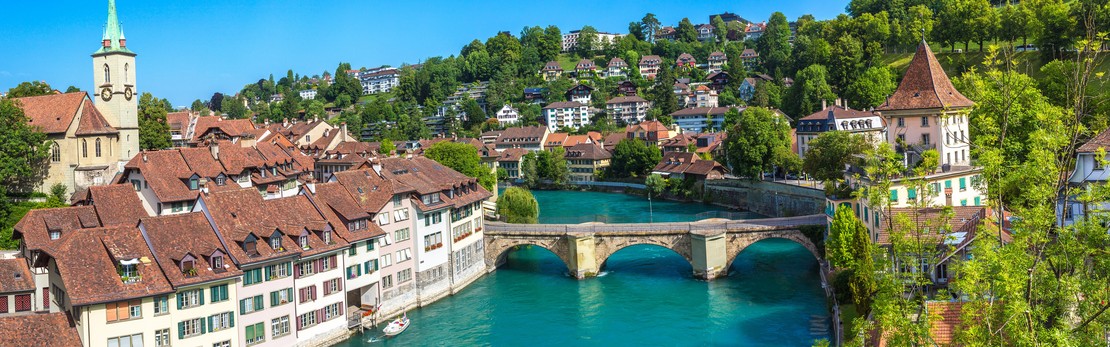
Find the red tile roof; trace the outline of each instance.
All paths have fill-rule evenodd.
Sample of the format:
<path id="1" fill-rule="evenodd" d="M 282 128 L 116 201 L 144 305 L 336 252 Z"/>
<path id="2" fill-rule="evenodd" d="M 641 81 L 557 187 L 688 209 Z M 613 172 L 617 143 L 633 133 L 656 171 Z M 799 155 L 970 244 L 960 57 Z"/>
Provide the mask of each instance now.
<path id="1" fill-rule="evenodd" d="M 926 311 L 929 318 L 930 334 L 934 343 L 939 346 L 954 346 L 956 334 L 962 325 L 961 315 L 963 307 L 963 302 L 946 302 L 930 301 L 926 303 Z"/>
<path id="2" fill-rule="evenodd" d="M 952 206 L 951 216 L 944 214 L 944 210 L 940 208 L 893 208 L 890 215 L 896 216 L 893 224 L 896 229 L 908 228 L 930 230 L 931 232 L 923 232 L 922 236 L 933 242 L 942 243 L 949 234 L 963 230 L 973 232 L 978 227 L 978 221 L 985 216 L 987 208 L 980 206 Z M 890 221 L 883 221 L 879 227 L 877 245 L 891 245 Z M 913 223 L 905 227 L 899 225 L 900 218 L 905 218 L 904 222 Z"/>
<path id="3" fill-rule="evenodd" d="M 32 291 L 36 288 L 26 260 L 23 258 L 14 258 L 12 259 L 0 259 L 0 293 L 7 293 Z"/>
<path id="4" fill-rule="evenodd" d="M 186 111 L 184 112 L 171 112 L 166 115 L 166 121 L 171 130 L 180 130 L 183 137 L 187 131 L 189 126 L 191 122 L 191 112 Z"/>
<path id="5" fill-rule="evenodd" d="M 52 313 L 5 316 L 0 316 L 0 331 L 8 332 L 0 335 L 0 346 L 17 347 L 69 347 L 82 345 L 80 337 L 72 322 L 68 317 L 67 313 L 58 312 Z"/>
<path id="6" fill-rule="evenodd" d="M 84 101 L 89 100 L 85 92 L 77 92 L 73 93 L 56 94 L 19 98 L 14 99 L 21 106 L 31 125 L 39 127 L 43 132 L 48 134 L 65 133 L 72 123 Z"/>
<path id="7" fill-rule="evenodd" d="M 419 198 L 414 195 L 413 204 L 423 211 L 427 211 L 448 206 L 459 207 L 491 197 L 491 193 L 477 184 L 477 180 L 466 176 L 434 161 L 423 157 L 413 158 L 387 158 L 382 160 L 382 173 L 385 178 L 398 181 L 415 189 L 418 194 L 426 194 L 443 192 L 441 199 L 446 205 L 425 206 Z M 451 197 L 445 192 L 458 192 Z"/>
<path id="8" fill-rule="evenodd" d="M 228 251 L 222 245 L 205 215 L 200 212 L 189 213 L 143 218 L 141 222 L 158 263 L 164 271 L 166 277 L 175 287 L 234 277 L 242 274 L 227 255 Z M 195 258 L 196 275 L 189 276 L 182 271 L 181 261 L 188 256 Z M 213 268 L 210 257 L 218 251 L 224 255 L 224 270 Z"/>
<path id="9" fill-rule="evenodd" d="M 147 245 L 140 230 L 134 226 L 117 226 L 76 231 L 73 236 L 69 237 L 58 247 L 56 252 L 49 252 L 56 260 L 59 275 L 64 285 L 71 304 L 75 306 L 80 306 L 145 297 L 173 292 L 173 289 Z M 116 268 L 123 261 L 138 261 L 137 268 L 140 279 L 133 283 L 124 283 Z"/>
<path id="10" fill-rule="evenodd" d="M 149 184 L 151 189 L 161 203 L 196 200 L 198 190 L 191 190 L 186 182 L 195 173 L 189 167 L 179 151 L 175 150 L 145 151 L 133 157 L 125 166 L 125 170 L 138 170 Z M 121 177 L 120 183 L 126 182 L 128 176 L 126 172 Z"/>
<path id="11" fill-rule="evenodd" d="M 131 184 L 112 184 L 100 186 L 89 186 L 88 191 L 88 198 L 95 209 L 102 225 L 107 226 L 122 226 L 133 227 L 138 224 L 140 219 L 148 215 Z"/>
<path id="12" fill-rule="evenodd" d="M 594 143 L 580 143 L 567 148 L 565 158 L 572 159 L 601 160 L 611 158 L 611 153 L 598 144 Z"/>
<path id="13" fill-rule="evenodd" d="M 94 206 L 75 206 L 71 207 L 31 210 L 14 226 L 13 239 L 22 239 L 25 248 L 32 250 L 40 250 L 49 249 L 57 245 L 75 230 L 79 229 L 101 227 Z M 50 240 L 49 231 L 57 231 L 61 233 L 61 237 L 56 240 Z"/>
<path id="14" fill-rule="evenodd" d="M 302 249 L 296 246 L 296 238 L 303 229 L 296 226 L 283 223 L 279 217 L 295 211 L 276 211 L 271 208 L 276 205 L 265 203 L 256 189 L 243 188 L 209 193 L 202 197 L 218 231 L 229 244 L 229 252 L 242 264 L 250 264 L 273 259 L 301 254 Z M 269 239 L 275 231 L 279 231 L 282 244 L 282 250 L 271 248 Z M 250 234 L 256 239 L 256 253 L 247 253 L 246 242 Z"/>
<path id="15" fill-rule="evenodd" d="M 691 174 L 703 176 L 709 175 L 712 171 L 717 171 L 724 175 L 727 171 L 721 164 L 711 160 L 701 160 L 695 153 L 685 152 L 669 152 L 664 154 L 660 163 L 655 166 L 652 172 L 658 172 L 670 174 Z"/>
<path id="16" fill-rule="evenodd" d="M 118 130 L 108 124 L 107 120 L 103 116 L 96 108 L 91 100 L 84 100 L 80 119 L 75 134 L 79 136 L 92 135 L 118 134 Z"/>
<path id="17" fill-rule="evenodd" d="M 958 108 L 971 107 L 974 103 L 962 95 L 953 85 L 927 44 L 923 41 L 919 46 L 912 60 L 904 77 L 896 90 L 878 110 L 902 110 L 944 108 Z"/>
<path id="18" fill-rule="evenodd" d="M 1099 148 L 1103 148 L 1110 151 L 1110 128 L 1101 132 L 1094 137 L 1089 140 L 1079 147 L 1077 151 L 1079 153 L 1092 153 L 1096 152 Z"/>
<path id="19" fill-rule="evenodd" d="M 632 103 L 647 102 L 647 100 L 641 97 L 637 96 L 618 96 L 607 101 L 606 104 L 611 104 Z"/>
<path id="20" fill-rule="evenodd" d="M 334 173 L 334 177 L 339 184 L 352 199 L 357 203 L 361 210 L 367 213 L 375 213 L 383 208 L 387 202 L 391 200 L 394 194 L 393 181 L 382 178 L 374 169 L 361 169 Z"/>
<path id="21" fill-rule="evenodd" d="M 498 157 L 497 161 L 502 162 L 515 162 L 520 161 L 523 157 L 529 153 L 529 151 L 525 149 L 521 148 L 509 148 L 502 151 Z"/>

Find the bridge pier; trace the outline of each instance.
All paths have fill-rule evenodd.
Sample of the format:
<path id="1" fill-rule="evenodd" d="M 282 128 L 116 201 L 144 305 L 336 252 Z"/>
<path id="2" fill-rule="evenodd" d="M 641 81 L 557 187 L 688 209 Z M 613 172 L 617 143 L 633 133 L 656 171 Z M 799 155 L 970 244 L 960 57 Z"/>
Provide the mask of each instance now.
<path id="1" fill-rule="evenodd" d="M 599 265 L 595 259 L 595 241 L 593 233 L 569 233 L 565 236 L 571 258 L 571 263 L 567 265 L 571 275 L 578 279 L 584 279 L 590 277 L 596 277 L 599 272 Z"/>
<path id="2" fill-rule="evenodd" d="M 704 280 L 712 280 L 727 274 L 727 243 L 724 231 L 692 231 L 690 234 L 690 242 L 693 272 L 696 278 Z"/>

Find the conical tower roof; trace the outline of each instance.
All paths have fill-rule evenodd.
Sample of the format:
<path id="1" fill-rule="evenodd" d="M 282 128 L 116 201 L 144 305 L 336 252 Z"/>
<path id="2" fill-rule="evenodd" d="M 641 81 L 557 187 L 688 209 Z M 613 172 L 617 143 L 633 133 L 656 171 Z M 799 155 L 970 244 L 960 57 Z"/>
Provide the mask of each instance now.
<path id="1" fill-rule="evenodd" d="M 964 108 L 974 106 L 973 102 L 965 97 L 955 88 L 925 41 L 922 41 L 910 63 L 906 73 L 895 92 L 887 98 L 886 102 L 876 109 L 881 111 L 941 108 Z"/>
<path id="2" fill-rule="evenodd" d="M 126 48 L 126 40 L 121 26 L 118 19 L 115 4 L 115 0 L 108 0 L 108 14 L 102 39 L 102 47 L 92 54 L 95 55 L 111 53 L 118 53 L 135 54 Z"/>

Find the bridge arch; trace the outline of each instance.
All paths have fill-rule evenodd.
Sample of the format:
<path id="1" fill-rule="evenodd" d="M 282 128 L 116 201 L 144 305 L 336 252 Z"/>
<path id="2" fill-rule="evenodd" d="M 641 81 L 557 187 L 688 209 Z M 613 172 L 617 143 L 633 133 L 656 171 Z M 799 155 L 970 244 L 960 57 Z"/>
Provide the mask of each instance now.
<path id="1" fill-rule="evenodd" d="M 662 247 L 673 251 L 684 259 L 693 267 L 695 266 L 692 256 L 690 234 L 684 233 L 682 234 L 656 235 L 651 235 L 631 238 L 617 237 L 598 237 L 595 246 L 595 256 L 596 264 L 603 268 L 609 257 L 621 250 L 628 247 L 638 245 L 652 245 Z"/>
<path id="2" fill-rule="evenodd" d="M 485 247 L 486 263 L 490 271 L 503 264 L 507 259 L 508 254 L 514 247 L 526 245 L 537 246 L 545 249 L 557 256 L 568 270 L 572 268 L 572 264 L 570 257 L 570 252 L 565 237 L 560 236 L 538 237 L 533 236 L 529 237 L 518 237 L 488 236 L 485 237 Z"/>
<path id="3" fill-rule="evenodd" d="M 736 258 L 748 247 L 758 242 L 770 239 L 783 239 L 792 241 L 800 245 L 809 251 L 817 262 L 819 263 L 823 260 L 817 247 L 808 237 L 798 230 L 780 230 L 755 233 L 729 233 L 727 239 L 727 266 L 730 269 Z"/>

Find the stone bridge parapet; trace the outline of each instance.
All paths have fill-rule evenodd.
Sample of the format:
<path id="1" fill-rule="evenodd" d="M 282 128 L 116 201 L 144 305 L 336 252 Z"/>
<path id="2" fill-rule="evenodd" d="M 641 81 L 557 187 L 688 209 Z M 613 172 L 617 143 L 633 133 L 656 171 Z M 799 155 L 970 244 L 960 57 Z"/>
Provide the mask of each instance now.
<path id="1" fill-rule="evenodd" d="M 763 240 L 773 238 L 787 239 L 799 243 L 808 250 L 820 261 L 821 257 L 816 244 L 802 232 L 801 228 L 809 226 L 824 226 L 827 222 L 824 214 L 808 216 L 751 220 L 732 220 L 714 219 L 681 223 L 619 224 L 588 223 L 582 224 L 511 224 L 496 222 L 486 222 L 485 239 L 486 264 L 490 265 L 489 272 L 504 263 L 509 250 L 519 245 L 536 245 L 550 250 L 564 262 L 573 276 L 580 279 L 596 276 L 608 258 L 619 250 L 629 246 L 643 244 L 656 245 L 673 250 L 692 264 L 695 277 L 708 280 L 727 274 L 728 268 L 737 255 L 750 245 Z"/>

